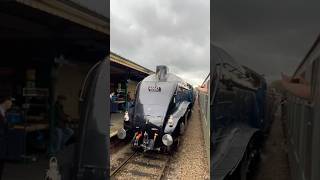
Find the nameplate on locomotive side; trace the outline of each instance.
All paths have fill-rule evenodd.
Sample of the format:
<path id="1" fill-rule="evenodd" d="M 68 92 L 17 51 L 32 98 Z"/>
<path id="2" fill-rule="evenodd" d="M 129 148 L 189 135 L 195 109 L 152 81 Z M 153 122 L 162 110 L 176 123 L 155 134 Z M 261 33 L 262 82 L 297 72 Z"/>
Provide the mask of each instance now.
<path id="1" fill-rule="evenodd" d="M 161 92 L 161 87 L 155 86 L 149 86 L 148 89 L 149 92 Z"/>

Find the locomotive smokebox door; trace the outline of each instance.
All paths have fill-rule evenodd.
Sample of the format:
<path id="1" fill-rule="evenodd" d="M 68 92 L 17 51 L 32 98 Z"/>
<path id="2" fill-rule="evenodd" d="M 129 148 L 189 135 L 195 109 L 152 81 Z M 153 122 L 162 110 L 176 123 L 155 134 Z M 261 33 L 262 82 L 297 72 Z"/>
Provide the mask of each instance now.
<path id="1" fill-rule="evenodd" d="M 159 81 L 166 81 L 168 72 L 169 70 L 167 66 L 163 65 L 160 65 L 156 67 L 156 74 Z"/>

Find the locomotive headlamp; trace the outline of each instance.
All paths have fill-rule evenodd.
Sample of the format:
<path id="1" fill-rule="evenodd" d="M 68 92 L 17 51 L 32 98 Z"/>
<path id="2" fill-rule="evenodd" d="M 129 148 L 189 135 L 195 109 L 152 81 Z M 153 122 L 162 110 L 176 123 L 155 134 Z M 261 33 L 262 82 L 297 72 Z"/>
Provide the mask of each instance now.
<path id="1" fill-rule="evenodd" d="M 129 121 L 129 115 L 127 110 L 124 115 L 124 121 Z"/>
<path id="2" fill-rule="evenodd" d="M 173 127 L 174 123 L 172 114 L 171 116 L 170 114 L 168 121 L 168 123 L 169 127 Z"/>
<path id="3" fill-rule="evenodd" d="M 163 144 L 167 146 L 171 146 L 173 142 L 173 139 L 171 135 L 169 134 L 165 134 L 162 138 L 162 140 Z"/>

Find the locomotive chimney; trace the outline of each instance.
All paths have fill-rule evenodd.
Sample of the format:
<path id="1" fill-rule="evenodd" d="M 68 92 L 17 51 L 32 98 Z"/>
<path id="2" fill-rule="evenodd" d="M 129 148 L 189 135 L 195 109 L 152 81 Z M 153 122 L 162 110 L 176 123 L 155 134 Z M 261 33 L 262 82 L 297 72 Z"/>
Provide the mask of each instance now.
<path id="1" fill-rule="evenodd" d="M 168 67 L 164 65 L 160 65 L 156 67 L 156 75 L 158 79 L 158 80 L 163 81 L 165 81 L 167 77 L 168 69 Z"/>

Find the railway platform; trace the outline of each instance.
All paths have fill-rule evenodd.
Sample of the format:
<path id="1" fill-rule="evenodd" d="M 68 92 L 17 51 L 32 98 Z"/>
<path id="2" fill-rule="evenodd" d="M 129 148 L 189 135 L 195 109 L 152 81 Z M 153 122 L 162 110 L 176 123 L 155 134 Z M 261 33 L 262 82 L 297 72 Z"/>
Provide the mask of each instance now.
<path id="1" fill-rule="evenodd" d="M 111 115 L 110 130 L 110 138 L 112 138 L 117 135 L 117 131 L 121 128 L 123 127 L 123 121 L 124 113 L 122 112 L 120 113 L 112 113 Z"/>
<path id="2" fill-rule="evenodd" d="M 257 167 L 254 175 L 253 180 L 268 180 L 272 179 L 287 180 L 291 180 L 290 173 L 289 163 L 288 158 L 288 147 L 287 138 L 285 135 L 284 119 L 281 116 L 281 106 L 277 105 L 277 106 L 273 122 L 270 128 L 270 132 L 268 136 L 262 149 L 261 156 L 261 160 Z"/>

